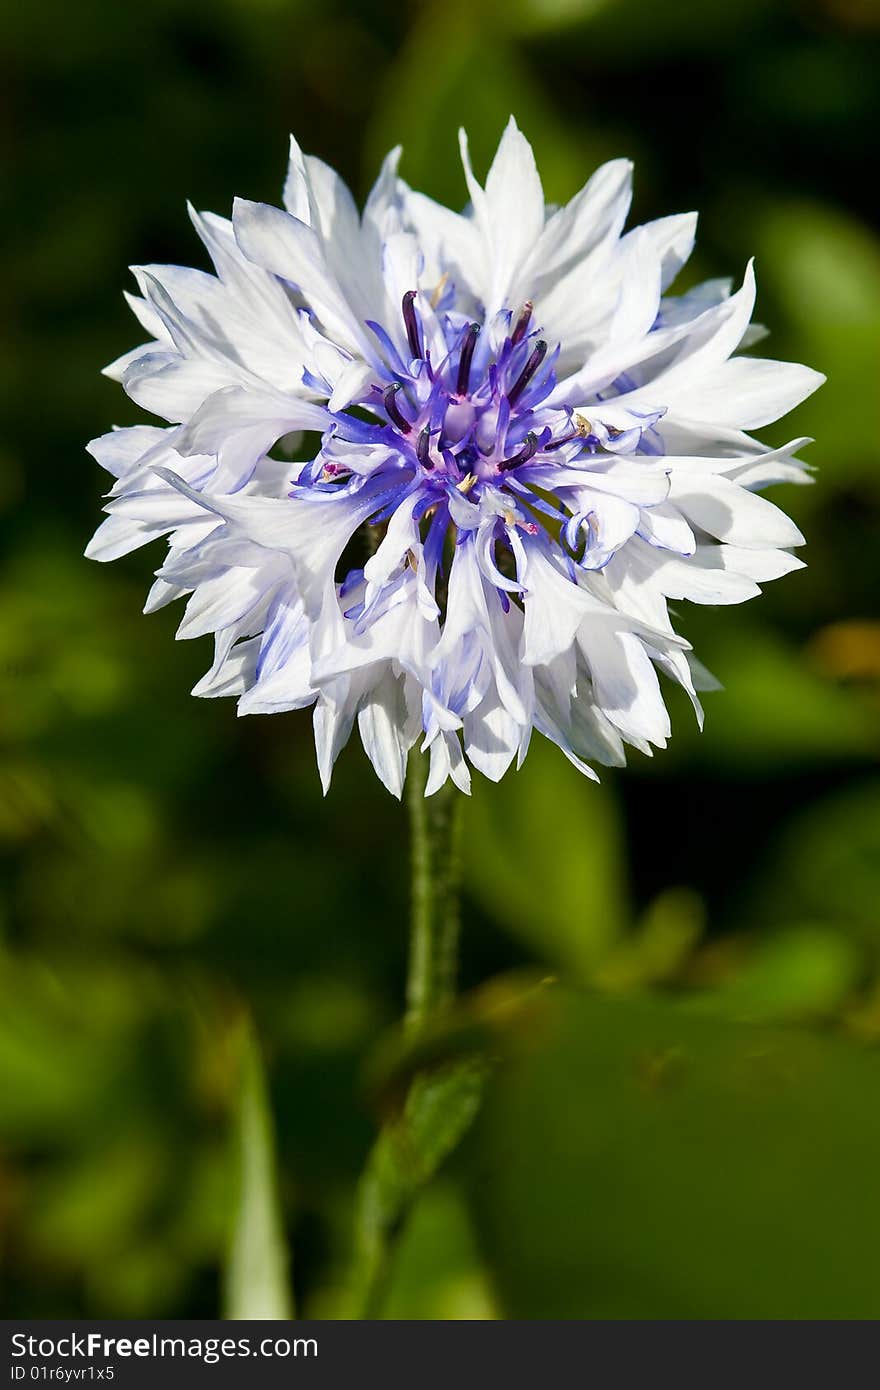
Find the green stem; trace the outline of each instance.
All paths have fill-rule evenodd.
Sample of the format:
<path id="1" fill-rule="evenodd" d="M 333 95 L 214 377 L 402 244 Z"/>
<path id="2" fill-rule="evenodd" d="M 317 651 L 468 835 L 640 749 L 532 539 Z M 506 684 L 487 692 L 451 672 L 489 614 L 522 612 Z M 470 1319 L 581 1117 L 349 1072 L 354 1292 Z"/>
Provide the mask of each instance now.
<path id="1" fill-rule="evenodd" d="M 415 1075 L 400 1110 L 385 1122 L 370 1154 L 358 1190 L 351 1316 L 363 1319 L 379 1318 L 389 1277 L 393 1253 L 413 1201 L 472 1122 L 479 1105 L 485 1069 L 481 1060 L 465 1057 Z M 407 984 L 405 1026 L 410 1033 L 419 1031 L 451 1002 L 455 989 L 459 928 L 460 846 L 462 797 L 451 782 L 426 799 L 427 758 L 415 750 L 410 758 L 407 782 L 412 858 L 410 954 Z"/>
<path id="2" fill-rule="evenodd" d="M 460 915 L 460 851 L 462 796 L 450 780 L 430 798 L 424 797 L 428 759 L 416 752 L 410 758 L 407 787 L 411 834 L 411 924 L 405 1024 L 410 1031 L 419 1028 L 437 1011 L 450 1002 L 455 992 Z"/>

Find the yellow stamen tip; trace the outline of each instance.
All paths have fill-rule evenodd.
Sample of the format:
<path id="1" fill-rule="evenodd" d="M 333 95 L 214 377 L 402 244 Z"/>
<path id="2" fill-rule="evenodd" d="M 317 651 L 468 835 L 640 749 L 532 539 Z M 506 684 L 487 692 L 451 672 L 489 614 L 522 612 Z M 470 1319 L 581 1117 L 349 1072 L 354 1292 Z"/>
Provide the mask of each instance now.
<path id="1" fill-rule="evenodd" d="M 444 290 L 449 278 L 449 273 L 444 271 L 431 296 L 430 301 L 431 307 L 436 309 L 442 296 Z"/>

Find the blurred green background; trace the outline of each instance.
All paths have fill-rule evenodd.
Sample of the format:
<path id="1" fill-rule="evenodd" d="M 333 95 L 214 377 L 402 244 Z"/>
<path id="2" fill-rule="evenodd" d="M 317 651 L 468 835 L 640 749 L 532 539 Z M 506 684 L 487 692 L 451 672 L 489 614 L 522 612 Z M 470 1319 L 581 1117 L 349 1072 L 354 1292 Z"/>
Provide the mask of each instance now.
<path id="1" fill-rule="evenodd" d="M 817 486 L 776 494 L 807 534 L 809 567 L 740 609 L 687 611 L 680 624 L 727 692 L 709 697 L 704 735 L 672 691 L 672 749 L 591 786 L 548 746 L 497 788 L 480 784 L 468 809 L 463 985 L 500 979 L 468 1009 L 490 1015 L 499 1068 L 482 1120 L 414 1213 L 387 1310 L 396 1317 L 880 1316 L 880 1110 L 880 626 L 876 607 L 880 505 L 875 409 L 880 342 L 880 255 L 870 151 L 880 118 L 876 0 L 507 0 L 496 5 L 469 0 L 158 0 L 137 7 L 105 0 L 6 2 L 3 8 L 3 434 L 0 453 L 0 1303 L 5 1316 L 216 1316 L 239 1155 L 236 1114 L 245 1019 L 252 1017 L 265 1055 L 277 1134 L 283 1215 L 300 1311 L 331 1317 L 349 1240 L 352 1192 L 382 1102 L 364 1081 L 364 1060 L 399 1014 L 406 949 L 407 823 L 353 744 L 341 758 L 330 798 L 320 799 L 307 715 L 236 721 L 233 705 L 188 698 L 210 655 L 205 643 L 175 644 L 176 612 L 139 613 L 160 548 L 101 569 L 80 557 L 98 518 L 103 481 L 83 442 L 139 414 L 98 370 L 138 339 L 122 297 L 129 262 L 203 263 L 183 203 L 228 213 L 233 193 L 278 202 L 290 129 L 364 195 L 385 149 L 402 141 L 405 178 L 458 207 L 465 201 L 454 132 L 464 122 L 482 171 L 511 110 L 534 143 L 549 199 L 569 198 L 600 160 L 625 153 L 636 159 L 635 221 L 698 207 L 702 234 L 688 281 L 758 266 L 759 318 L 773 329 L 766 351 L 825 370 L 829 384 L 767 439 L 813 434 Z M 529 971 L 549 982 L 527 994 Z"/>

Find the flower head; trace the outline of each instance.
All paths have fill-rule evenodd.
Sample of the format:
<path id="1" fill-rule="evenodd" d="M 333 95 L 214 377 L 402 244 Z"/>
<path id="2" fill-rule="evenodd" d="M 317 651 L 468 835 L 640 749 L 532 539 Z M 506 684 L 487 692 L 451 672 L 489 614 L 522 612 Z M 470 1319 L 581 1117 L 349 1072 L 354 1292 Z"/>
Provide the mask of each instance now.
<path id="1" fill-rule="evenodd" d="M 714 280 L 676 297 L 666 291 L 694 245 L 695 216 L 668 217 L 624 233 L 632 167 L 622 159 L 603 166 L 566 207 L 547 207 L 530 147 L 511 119 L 482 188 L 461 142 L 470 205 L 460 216 L 410 189 L 397 175 L 398 151 L 389 156 L 361 216 L 339 177 L 292 143 L 283 210 L 237 199 L 231 221 L 191 212 L 217 273 L 154 265 L 134 270 L 142 295 L 129 303 L 152 339 L 107 369 L 136 401 L 169 425 L 117 430 L 90 444 L 91 453 L 116 477 L 104 521 L 86 552 L 103 561 L 167 534 L 168 549 L 146 609 L 189 595 L 178 636 L 215 635 L 215 660 L 194 694 L 236 696 L 241 714 L 311 707 L 323 786 L 356 721 L 367 753 L 384 784 L 400 795 L 408 751 L 418 739 L 430 756 L 429 793 L 449 778 L 468 791 L 471 764 L 493 780 L 525 756 L 533 729 L 553 740 L 579 769 L 623 762 L 625 743 L 648 753 L 670 734 L 657 671 L 685 686 L 701 718 L 697 689 L 712 681 L 671 626 L 667 599 L 726 605 L 754 596 L 760 583 L 800 567 L 790 548 L 803 542 L 793 522 L 758 492 L 776 481 L 809 481 L 796 452 L 805 439 L 769 451 L 747 433 L 779 418 L 823 380 L 805 367 L 740 354 L 760 333 L 750 326 L 755 290 L 751 265 L 739 290 Z"/>

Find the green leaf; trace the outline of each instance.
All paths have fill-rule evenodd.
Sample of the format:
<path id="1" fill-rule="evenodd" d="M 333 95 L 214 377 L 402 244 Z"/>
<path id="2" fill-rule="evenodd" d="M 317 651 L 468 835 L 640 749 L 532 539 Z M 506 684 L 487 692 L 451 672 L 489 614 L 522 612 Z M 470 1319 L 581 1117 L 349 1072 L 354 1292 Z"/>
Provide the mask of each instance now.
<path id="1" fill-rule="evenodd" d="M 419 1196 L 409 1217 L 395 1259 L 384 1312 L 389 1320 L 491 1320 L 499 1315 L 476 1247 L 469 1213 L 456 1184 L 438 1180 Z"/>
<path id="2" fill-rule="evenodd" d="M 250 1024 L 242 1029 L 240 1086 L 235 1140 L 237 1183 L 231 1243 L 225 1277 L 224 1317 L 233 1320 L 283 1320 L 293 1317 L 293 1301 L 289 1283 L 289 1261 L 278 1194 L 273 1127 L 264 1072 L 258 1045 Z"/>
<path id="3" fill-rule="evenodd" d="M 391 1272 L 394 1247 L 414 1201 L 473 1123 L 481 1101 L 487 1071 L 486 1062 L 476 1056 L 451 1062 L 415 1076 L 399 1114 L 385 1123 L 370 1153 L 358 1193 L 353 1277 L 349 1294 L 349 1316 L 374 1319 L 381 1314 Z"/>
<path id="4" fill-rule="evenodd" d="M 880 1205 L 873 1199 L 880 1156 L 880 1056 L 842 1038 L 741 1023 L 682 1010 L 674 1001 L 561 995 L 529 1047 L 518 1046 L 490 1089 L 468 1150 L 471 1205 L 507 1318 L 875 1318 L 880 1316 L 877 1252 L 880 1246 Z"/>
<path id="5" fill-rule="evenodd" d="M 880 918 L 876 907 L 880 901 L 880 782 L 873 780 L 859 785 L 846 787 L 806 807 L 785 824 L 776 843 L 770 846 L 746 907 L 752 917 L 764 921 L 811 919 L 834 923 L 874 948 L 880 947 Z"/>
<path id="6" fill-rule="evenodd" d="M 650 984 L 674 979 L 680 972 L 696 946 L 705 926 L 705 911 L 702 901 L 694 891 L 686 888 L 673 888 L 663 892 L 653 901 L 634 930 L 619 941 L 596 972 L 595 982 L 608 991 L 629 990 Z"/>
<path id="7" fill-rule="evenodd" d="M 731 976 L 694 1001 L 694 1006 L 722 1012 L 747 1021 L 782 1021 L 817 1020 L 836 1017 L 854 990 L 863 969 L 862 953 L 851 939 L 835 928 L 804 924 L 778 930 L 756 939 L 744 961 L 735 961 Z"/>
<path id="8" fill-rule="evenodd" d="M 499 785 L 480 784 L 467 808 L 464 839 L 465 887 L 489 916 L 531 946 L 541 958 L 549 960 L 581 980 L 589 979 L 622 931 L 628 918 L 620 816 L 611 790 L 584 779 L 548 741 L 535 738 L 523 769 Z"/>

